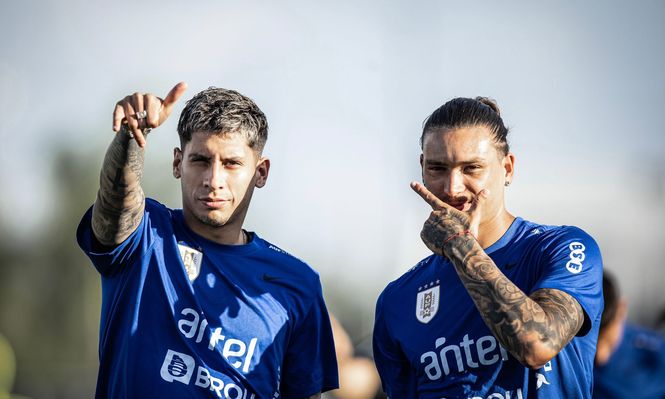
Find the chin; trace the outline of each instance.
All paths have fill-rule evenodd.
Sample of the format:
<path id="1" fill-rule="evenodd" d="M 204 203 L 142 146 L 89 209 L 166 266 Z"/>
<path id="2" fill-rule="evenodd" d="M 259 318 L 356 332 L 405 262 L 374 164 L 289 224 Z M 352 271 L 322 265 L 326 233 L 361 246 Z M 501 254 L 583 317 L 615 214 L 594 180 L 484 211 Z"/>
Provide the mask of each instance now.
<path id="1" fill-rule="evenodd" d="M 197 218 L 200 222 L 208 226 L 213 227 L 222 227 L 226 225 L 230 218 L 222 215 L 216 215 L 211 212 L 211 213 L 200 215 Z"/>

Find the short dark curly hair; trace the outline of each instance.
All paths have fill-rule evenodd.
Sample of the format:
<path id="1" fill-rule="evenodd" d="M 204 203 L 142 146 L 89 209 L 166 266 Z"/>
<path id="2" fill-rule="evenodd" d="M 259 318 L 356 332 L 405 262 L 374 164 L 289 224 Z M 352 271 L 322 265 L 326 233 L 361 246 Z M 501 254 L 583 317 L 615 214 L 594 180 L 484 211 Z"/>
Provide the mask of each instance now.
<path id="1" fill-rule="evenodd" d="M 268 125 L 266 117 L 254 101 L 236 91 L 221 88 L 211 87 L 197 94 L 187 102 L 180 116 L 177 130 L 180 138 L 180 143 L 183 148 L 191 139 L 193 133 L 198 132 L 222 135 L 232 133 L 239 133 L 244 135 L 250 148 L 261 154 L 267 140 L 268 132 Z"/>

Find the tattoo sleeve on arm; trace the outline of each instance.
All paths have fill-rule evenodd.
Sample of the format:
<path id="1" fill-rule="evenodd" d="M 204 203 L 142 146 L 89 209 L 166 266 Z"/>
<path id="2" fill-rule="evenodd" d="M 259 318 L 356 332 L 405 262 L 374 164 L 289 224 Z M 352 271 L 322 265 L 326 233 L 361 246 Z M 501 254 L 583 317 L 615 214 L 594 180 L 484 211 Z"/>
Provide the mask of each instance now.
<path id="1" fill-rule="evenodd" d="M 454 239 L 445 254 L 453 263 L 457 272 L 485 322 L 503 346 L 512 353 L 514 357 L 523 364 L 534 369 L 541 367 L 554 356 L 572 339 L 582 326 L 584 319 L 584 313 L 578 302 L 567 293 L 554 289 L 542 289 L 535 292 L 529 297 L 503 274 L 475 240 L 467 236 Z"/>
<path id="2" fill-rule="evenodd" d="M 111 246 L 120 244 L 137 228 L 142 218 L 145 204 L 145 197 L 140 182 L 143 173 L 144 159 L 144 149 L 138 146 L 136 140 L 131 139 L 123 127 L 117 134 L 107 150 L 100 176 L 100 186 L 93 209 L 92 220 L 93 233 L 99 242 L 105 245 Z"/>

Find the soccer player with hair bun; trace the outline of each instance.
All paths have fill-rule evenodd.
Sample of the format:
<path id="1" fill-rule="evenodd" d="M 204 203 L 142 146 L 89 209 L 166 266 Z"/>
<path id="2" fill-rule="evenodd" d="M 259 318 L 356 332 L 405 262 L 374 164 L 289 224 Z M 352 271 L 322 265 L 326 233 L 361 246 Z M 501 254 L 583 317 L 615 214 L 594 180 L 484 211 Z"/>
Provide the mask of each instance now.
<path id="1" fill-rule="evenodd" d="M 541 225 L 515 216 L 506 209 L 504 195 L 514 178 L 515 156 L 510 150 L 507 138 L 508 132 L 495 102 L 485 97 L 452 99 L 437 109 L 425 120 L 421 137 L 422 183 L 413 182 L 410 187 L 433 209 L 421 232 L 421 238 L 433 253 L 386 287 L 377 300 L 373 342 L 375 359 L 385 391 L 391 399 L 467 398 L 481 399 L 550 398 L 591 398 L 593 362 L 602 308 L 602 258 L 594 239 L 577 227 Z"/>

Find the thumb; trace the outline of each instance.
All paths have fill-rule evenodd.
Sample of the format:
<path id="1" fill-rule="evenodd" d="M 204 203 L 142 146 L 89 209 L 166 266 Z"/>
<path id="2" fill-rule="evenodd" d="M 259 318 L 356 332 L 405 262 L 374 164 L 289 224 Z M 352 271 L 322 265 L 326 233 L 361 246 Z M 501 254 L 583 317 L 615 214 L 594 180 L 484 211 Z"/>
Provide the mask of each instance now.
<path id="1" fill-rule="evenodd" d="M 187 84 L 184 82 L 180 82 L 172 88 L 164 99 L 162 105 L 162 111 L 167 117 L 171 112 L 172 107 L 182 95 L 183 95 L 187 88 Z"/>

